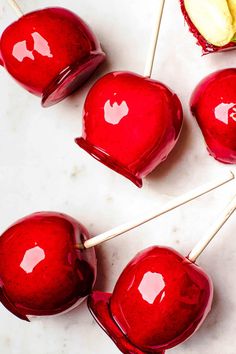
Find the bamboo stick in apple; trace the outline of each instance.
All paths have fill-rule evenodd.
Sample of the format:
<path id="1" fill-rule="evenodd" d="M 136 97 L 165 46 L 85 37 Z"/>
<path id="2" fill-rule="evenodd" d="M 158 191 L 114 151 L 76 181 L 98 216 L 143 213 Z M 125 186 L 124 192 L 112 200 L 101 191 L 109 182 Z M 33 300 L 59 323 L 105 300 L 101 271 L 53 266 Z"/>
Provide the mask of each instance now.
<path id="1" fill-rule="evenodd" d="M 91 248 L 108 241 L 127 232 L 144 224 L 154 219 L 187 203 L 213 190 L 234 179 L 234 174 L 230 171 L 225 175 L 220 177 L 216 180 L 208 183 L 205 185 L 196 188 L 174 199 L 167 204 L 160 208 L 152 211 L 141 217 L 137 219 L 119 226 L 113 229 L 87 240 L 82 244 L 78 244 L 77 247 L 79 249 L 87 249 Z"/>

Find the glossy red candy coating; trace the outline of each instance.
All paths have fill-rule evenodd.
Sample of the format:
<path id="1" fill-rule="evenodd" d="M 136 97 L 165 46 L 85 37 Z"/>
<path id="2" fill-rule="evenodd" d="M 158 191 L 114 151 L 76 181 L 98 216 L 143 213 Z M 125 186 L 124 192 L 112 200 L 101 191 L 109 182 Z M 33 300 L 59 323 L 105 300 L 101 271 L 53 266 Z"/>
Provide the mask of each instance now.
<path id="1" fill-rule="evenodd" d="M 213 289 L 211 281 L 201 268 L 194 264 L 172 249 L 161 247 L 151 247 L 137 255 L 127 266 L 118 280 L 112 295 L 103 295 L 96 291 L 89 297 L 89 306 L 94 316 L 119 347 L 123 353 L 134 353 L 125 349 L 125 342 L 133 346 L 142 353 L 160 353 L 184 341 L 196 331 L 204 320 L 211 308 Z M 117 330 L 113 329 L 116 323 Z"/>
<path id="2" fill-rule="evenodd" d="M 76 250 L 75 244 L 80 243 L 89 238 L 87 230 L 75 220 L 68 216 L 63 214 L 47 212 L 33 214 L 20 220 L 3 233 L 0 239 L 0 279 L 1 285 L 0 300 L 12 313 L 21 318 L 27 320 L 29 315 L 39 316 L 52 315 L 63 312 L 80 303 L 92 291 L 96 276 L 96 257 L 93 249 L 84 251 Z"/>
<path id="3" fill-rule="evenodd" d="M 209 75 L 200 82 L 194 91 L 192 95 L 190 104 L 191 110 L 199 125 L 205 139 L 210 154 L 216 159 L 222 162 L 232 164 L 236 164 L 236 70 L 235 68 L 218 71 Z"/>
<path id="4" fill-rule="evenodd" d="M 190 32 L 192 33 L 197 40 L 197 44 L 202 47 L 203 52 L 204 56 L 206 54 L 215 53 L 228 50 L 235 49 L 236 45 L 236 43 L 235 42 L 231 42 L 228 44 L 224 46 L 220 47 L 214 45 L 208 42 L 201 34 L 191 20 L 188 14 L 184 4 L 184 0 L 180 0 L 180 4 L 182 12 L 187 23 L 189 27 Z"/>
<path id="5" fill-rule="evenodd" d="M 92 314 L 95 319 L 106 333 L 111 338 L 122 353 L 129 354 L 144 354 L 148 352 L 143 351 L 134 346 L 119 328 L 112 317 L 110 313 L 110 305 L 109 305 L 112 294 L 100 292 L 101 291 L 94 291 L 88 300 L 88 305 L 90 310 Z M 155 351 L 156 354 L 164 354 L 166 351 Z"/>
<path id="6" fill-rule="evenodd" d="M 2 34 L 0 45 L 2 62 L 7 71 L 23 86 L 29 91 L 34 94 L 42 97 L 43 106 L 49 106 L 60 101 L 70 94 L 82 85 L 104 59 L 105 55 L 102 51 L 99 43 L 90 29 L 78 16 L 70 11 L 63 8 L 46 8 L 46 9 L 34 11 L 23 16 L 17 21 L 11 24 Z"/>
<path id="7" fill-rule="evenodd" d="M 142 185 L 142 179 L 158 166 L 161 162 L 165 160 L 175 145 L 179 136 L 181 130 L 183 119 L 182 107 L 178 97 L 163 84 L 159 82 L 128 72 L 114 72 L 106 75 L 96 82 L 90 91 L 87 97 L 84 108 L 83 134 L 82 138 L 76 139 L 77 144 L 98 160 L 114 170 L 128 178 L 140 188 Z"/>

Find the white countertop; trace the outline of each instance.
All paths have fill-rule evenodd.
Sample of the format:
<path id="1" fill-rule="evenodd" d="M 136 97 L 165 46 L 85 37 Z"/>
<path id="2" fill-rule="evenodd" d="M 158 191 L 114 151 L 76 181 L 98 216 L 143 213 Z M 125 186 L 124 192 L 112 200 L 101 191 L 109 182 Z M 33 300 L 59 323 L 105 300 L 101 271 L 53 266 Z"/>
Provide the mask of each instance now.
<path id="1" fill-rule="evenodd" d="M 229 167 L 217 162 L 207 154 L 200 131 L 189 112 L 188 101 L 195 84 L 204 76 L 214 70 L 236 65 L 236 51 L 203 57 L 193 38 L 184 23 L 177 0 L 167 1 L 153 76 L 168 85 L 179 95 L 185 109 L 185 124 L 179 143 L 167 161 L 145 180 L 144 187 L 140 190 L 129 181 L 100 164 L 76 146 L 73 139 L 81 134 L 81 115 L 83 102 L 87 92 L 98 76 L 112 70 L 131 70 L 142 74 L 155 14 L 156 0 L 84 0 L 50 1 L 43 0 L 19 1 L 25 12 L 46 6 L 64 6 L 76 12 L 89 23 L 101 41 L 108 56 L 107 62 L 81 91 L 54 107 L 47 109 L 41 108 L 39 99 L 29 94 L 14 82 L 4 70 L 0 68 L 0 217 L 0 233 L 20 217 L 36 211 L 46 210 L 61 211 L 78 219 L 95 235 L 116 226 L 168 201 L 173 197 L 214 178 Z M 230 184 L 148 224 L 98 248 L 99 274 L 96 289 L 111 291 L 121 270 L 137 252 L 150 245 L 158 244 L 171 246 L 184 254 L 188 253 L 228 202 L 235 189 L 235 184 Z M 118 349 L 93 320 L 84 304 L 72 312 L 55 318 L 37 320 L 29 324 L 19 320 L 0 305 L 0 351 L 4 354 L 119 354 Z M 189 341 L 167 352 L 175 354 L 236 354 L 236 284 L 235 280 L 236 262 L 236 247 L 235 236 L 236 218 L 232 218 L 199 260 L 199 264 L 212 276 L 215 286 L 215 298 L 212 311 L 201 329 Z M 5 0 L 0 0 L 0 31 L 16 18 Z"/>

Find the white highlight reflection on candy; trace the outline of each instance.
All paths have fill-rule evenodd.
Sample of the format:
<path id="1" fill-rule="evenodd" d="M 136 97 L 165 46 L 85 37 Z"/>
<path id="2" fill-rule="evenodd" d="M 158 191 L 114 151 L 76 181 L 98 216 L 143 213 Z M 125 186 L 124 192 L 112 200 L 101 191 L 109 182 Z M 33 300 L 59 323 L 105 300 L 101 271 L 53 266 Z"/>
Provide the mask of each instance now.
<path id="1" fill-rule="evenodd" d="M 33 49 L 31 50 L 30 51 L 27 47 L 27 42 L 26 40 L 16 43 L 13 48 L 12 55 L 20 62 L 27 58 L 33 60 L 35 59 L 34 52 L 34 51 L 45 57 L 52 58 L 53 56 L 50 50 L 49 44 L 48 44 L 47 40 L 42 37 L 38 32 L 35 32 L 30 35 L 33 39 Z"/>
<path id="2" fill-rule="evenodd" d="M 32 52 L 33 51 L 31 51 L 27 49 L 27 45 L 26 40 L 19 42 L 15 44 L 13 48 L 12 55 L 20 62 L 21 62 L 26 58 L 28 58 L 34 60 L 34 56 Z"/>
<path id="3" fill-rule="evenodd" d="M 142 296 L 143 300 L 144 300 L 150 304 L 153 304 L 155 300 L 161 293 L 164 289 L 165 287 L 165 283 L 162 275 L 158 273 L 148 272 L 143 276 L 143 278 L 138 288 L 139 291 Z M 161 300 L 162 300 L 164 296 L 164 291 L 161 298 Z"/>
<path id="4" fill-rule="evenodd" d="M 228 104 L 224 103 L 220 103 L 215 109 L 215 115 L 217 119 L 226 124 L 228 124 L 229 118 L 231 118 L 235 121 L 236 121 L 236 107 L 235 103 L 230 103 Z M 229 111 L 232 107 L 233 109 L 233 111 L 230 115 L 229 112 Z M 233 108 L 234 106 L 235 108 Z"/>
<path id="5" fill-rule="evenodd" d="M 124 101 L 121 102 L 121 104 L 119 104 L 116 102 L 113 104 L 112 105 L 110 100 L 107 100 L 104 106 L 104 115 L 105 121 L 109 123 L 114 125 L 118 124 L 121 120 L 122 119 L 129 113 L 129 109 L 127 103 Z"/>
<path id="6" fill-rule="evenodd" d="M 26 251 L 24 255 L 23 259 L 20 265 L 20 266 L 27 274 L 32 273 L 34 269 L 41 261 L 45 259 L 45 253 L 43 249 L 38 246 L 36 246 Z"/>
<path id="7" fill-rule="evenodd" d="M 33 34 L 32 32 L 32 36 L 34 40 L 34 50 L 36 51 L 43 56 L 48 56 L 46 57 L 52 58 L 53 56 L 50 50 L 49 44 L 48 44 L 47 40 L 42 37 L 38 32 L 34 32 Z"/>

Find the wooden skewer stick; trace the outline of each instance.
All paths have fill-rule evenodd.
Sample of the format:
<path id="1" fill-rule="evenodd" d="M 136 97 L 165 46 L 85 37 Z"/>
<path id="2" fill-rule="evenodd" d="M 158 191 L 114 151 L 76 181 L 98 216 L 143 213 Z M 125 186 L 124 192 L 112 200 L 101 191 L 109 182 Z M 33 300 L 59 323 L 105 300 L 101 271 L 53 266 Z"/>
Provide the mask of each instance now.
<path id="1" fill-rule="evenodd" d="M 144 74 L 145 77 L 149 77 L 150 78 L 152 74 L 155 56 L 156 52 L 157 44 L 159 36 L 162 18 L 163 16 L 164 7 L 165 3 L 165 0 L 158 0 L 157 18 L 155 24 L 156 22 L 155 29 L 151 42 L 150 50 L 149 50 L 146 63 Z"/>
<path id="2" fill-rule="evenodd" d="M 212 226 L 206 235 L 206 236 L 201 239 L 194 248 L 191 252 L 187 258 L 192 262 L 194 263 L 214 238 L 227 221 L 235 211 L 236 209 L 236 194 L 233 199 L 224 211 L 217 220 Z"/>
<path id="3" fill-rule="evenodd" d="M 9 5 L 10 5 L 19 17 L 23 16 L 24 14 L 17 2 L 14 0 L 8 0 Z"/>
<path id="4" fill-rule="evenodd" d="M 91 248 L 112 239 L 152 220 L 172 210 L 193 200 L 221 186 L 235 178 L 234 174 L 230 170 L 226 175 L 222 176 L 216 180 L 208 183 L 174 199 L 158 210 L 153 211 L 146 215 L 142 217 L 117 227 L 111 230 L 94 237 L 90 239 L 85 241 L 84 244 L 77 244 L 76 247 L 78 249 L 86 249 Z"/>

